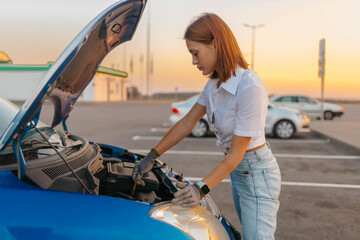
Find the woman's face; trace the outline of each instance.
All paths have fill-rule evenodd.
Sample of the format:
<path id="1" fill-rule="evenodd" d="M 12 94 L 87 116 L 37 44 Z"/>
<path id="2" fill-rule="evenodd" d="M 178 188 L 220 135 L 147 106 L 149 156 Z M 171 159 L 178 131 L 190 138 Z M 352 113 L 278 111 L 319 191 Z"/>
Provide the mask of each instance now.
<path id="1" fill-rule="evenodd" d="M 197 66 L 197 68 L 201 71 L 203 75 L 208 75 L 212 73 L 215 69 L 215 68 L 217 61 L 217 55 L 214 41 L 210 44 L 208 45 L 187 39 L 186 40 L 186 44 L 188 49 L 192 56 L 192 64 Z"/>

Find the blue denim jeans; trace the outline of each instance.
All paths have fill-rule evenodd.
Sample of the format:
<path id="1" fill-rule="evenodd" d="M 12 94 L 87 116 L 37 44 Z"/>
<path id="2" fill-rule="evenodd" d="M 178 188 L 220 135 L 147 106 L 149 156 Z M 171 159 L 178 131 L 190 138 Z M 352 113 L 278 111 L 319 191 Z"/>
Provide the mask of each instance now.
<path id="1" fill-rule="evenodd" d="M 278 200 L 281 188 L 281 176 L 279 167 L 275 157 L 272 153 L 268 142 L 265 146 L 257 150 L 245 153 L 244 157 L 237 167 L 231 173 L 231 187 L 235 206 L 242 226 L 243 240 L 265 240 L 275 239 L 274 235 L 276 228 L 276 220 L 280 202 Z"/>

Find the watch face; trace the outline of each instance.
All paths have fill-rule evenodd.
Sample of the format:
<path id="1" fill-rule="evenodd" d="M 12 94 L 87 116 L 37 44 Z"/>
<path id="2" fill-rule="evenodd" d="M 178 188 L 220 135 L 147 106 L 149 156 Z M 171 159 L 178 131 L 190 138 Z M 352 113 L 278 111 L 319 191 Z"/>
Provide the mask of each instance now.
<path id="1" fill-rule="evenodd" d="M 209 187 L 205 184 L 205 185 L 201 187 L 201 191 L 202 191 L 204 195 L 208 194 L 210 191 Z"/>

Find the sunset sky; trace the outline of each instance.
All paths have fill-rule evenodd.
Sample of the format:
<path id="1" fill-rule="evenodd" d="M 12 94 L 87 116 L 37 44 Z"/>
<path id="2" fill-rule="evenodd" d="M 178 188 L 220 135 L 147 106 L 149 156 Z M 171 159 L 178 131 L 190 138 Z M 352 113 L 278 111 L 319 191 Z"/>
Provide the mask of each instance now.
<path id="1" fill-rule="evenodd" d="M 136 85 L 143 94 L 146 88 L 145 72 L 146 60 L 146 31 L 147 15 L 150 8 L 151 16 L 151 51 L 154 64 L 150 88 L 151 93 L 160 92 L 172 92 L 177 88 L 179 92 L 201 91 L 207 80 L 191 63 L 191 56 L 187 51 L 183 37 L 184 30 L 193 18 L 204 12 L 214 12 L 226 21 L 232 30 L 247 61 L 251 64 L 251 29 L 244 27 L 244 23 L 253 25 L 262 24 L 265 26 L 256 30 L 255 63 L 255 70 L 264 81 L 269 94 L 303 94 L 320 97 L 320 79 L 317 75 L 319 39 L 326 38 L 326 54 L 325 97 L 332 98 L 360 98 L 360 1 L 342 0 L 245 0 L 150 0 L 133 40 L 117 48 L 107 56 L 101 65 L 129 72 L 129 85 Z M 65 0 L 59 1 L 31 0 L 15 0 L 11 1 L 2 1 L 0 19 L 0 50 L 8 54 L 15 64 L 45 64 L 49 61 L 54 61 L 83 27 L 100 12 L 116 1 L 112 0 Z M 134 63 L 134 71 L 130 72 L 130 58 Z M 139 61 L 143 56 L 144 62 Z"/>

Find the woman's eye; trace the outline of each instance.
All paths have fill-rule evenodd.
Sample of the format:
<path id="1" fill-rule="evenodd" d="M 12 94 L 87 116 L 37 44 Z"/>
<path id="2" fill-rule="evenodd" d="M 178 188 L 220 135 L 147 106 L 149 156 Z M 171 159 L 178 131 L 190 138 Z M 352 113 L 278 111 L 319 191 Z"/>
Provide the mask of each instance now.
<path id="1" fill-rule="evenodd" d="M 198 53 L 194 53 L 194 56 L 197 57 Z"/>

